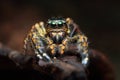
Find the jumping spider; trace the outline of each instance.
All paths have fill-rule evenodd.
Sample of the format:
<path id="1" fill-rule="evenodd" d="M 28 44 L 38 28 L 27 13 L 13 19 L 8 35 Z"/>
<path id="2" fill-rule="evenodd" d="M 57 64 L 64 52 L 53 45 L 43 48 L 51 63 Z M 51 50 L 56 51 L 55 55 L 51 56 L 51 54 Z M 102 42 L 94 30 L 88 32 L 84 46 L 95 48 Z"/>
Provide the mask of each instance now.
<path id="1" fill-rule="evenodd" d="M 65 18 L 67 19 L 61 18 L 50 18 L 52 19 L 48 19 L 47 23 L 42 22 L 38 23 L 35 24 L 30 31 L 24 41 L 25 43 L 24 42 L 24 47 L 25 53 L 29 53 L 31 52 L 27 52 L 32 49 L 34 51 L 34 55 L 35 55 L 41 60 L 43 60 L 49 62 L 54 62 L 52 61 L 54 58 L 58 58 L 55 56 L 60 55 L 64 55 L 64 53 L 68 51 L 75 52 L 72 54 L 76 53 L 80 54 L 82 59 L 81 63 L 86 66 L 88 62 L 89 58 L 88 57 L 89 53 L 88 55 L 88 43 L 87 38 L 80 30 L 77 24 L 73 22 L 74 21 L 70 18 Z"/>

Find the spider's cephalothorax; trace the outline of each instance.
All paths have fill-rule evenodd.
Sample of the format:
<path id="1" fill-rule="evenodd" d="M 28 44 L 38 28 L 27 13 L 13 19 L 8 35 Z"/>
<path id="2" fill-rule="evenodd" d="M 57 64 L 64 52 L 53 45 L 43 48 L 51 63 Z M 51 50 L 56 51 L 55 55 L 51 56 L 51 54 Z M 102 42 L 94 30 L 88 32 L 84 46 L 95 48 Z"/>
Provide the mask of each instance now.
<path id="1" fill-rule="evenodd" d="M 53 58 L 55 58 L 57 54 L 62 55 L 64 55 L 65 52 L 70 51 L 74 53 L 72 54 L 76 53 L 80 54 L 82 58 L 82 64 L 86 66 L 88 62 L 89 58 L 88 57 L 88 45 L 87 38 L 79 29 L 78 25 L 75 24 L 72 19 L 68 18 L 64 19 L 65 18 L 50 18 L 52 19 L 48 19 L 47 23 L 42 22 L 38 23 L 37 23 L 33 26 L 31 30 L 28 34 L 24 41 L 25 41 L 25 43 L 24 47 L 26 55 L 27 53 L 31 53 L 27 51 L 34 51 L 35 54 L 38 58 L 43 60 L 46 61 L 52 62 Z"/>
<path id="2" fill-rule="evenodd" d="M 52 19 L 54 18 L 48 20 L 46 28 L 47 32 L 47 33 L 51 39 L 52 39 L 55 44 L 61 44 L 63 40 L 63 38 L 64 40 L 67 35 L 67 32 L 68 28 L 65 20 L 61 18 L 62 19 L 58 18 Z"/>

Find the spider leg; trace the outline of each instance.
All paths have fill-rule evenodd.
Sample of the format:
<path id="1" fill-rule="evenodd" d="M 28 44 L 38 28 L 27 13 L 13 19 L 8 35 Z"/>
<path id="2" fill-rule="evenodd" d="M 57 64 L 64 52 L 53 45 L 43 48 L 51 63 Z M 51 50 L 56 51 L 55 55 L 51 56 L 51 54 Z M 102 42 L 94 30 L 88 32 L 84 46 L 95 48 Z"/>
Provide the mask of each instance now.
<path id="1" fill-rule="evenodd" d="M 82 59 L 82 63 L 85 67 L 88 63 L 88 58 L 89 60 L 88 56 L 89 58 L 88 51 L 88 44 L 87 37 L 85 35 L 81 34 L 82 35 L 79 35 L 77 42 L 78 51 L 81 55 Z"/>
<path id="2" fill-rule="evenodd" d="M 79 53 L 82 59 L 82 61 L 81 61 L 84 66 L 87 66 L 89 59 L 88 48 L 88 44 L 87 37 L 83 34 L 76 34 L 78 35 L 74 35 L 74 36 L 70 38 L 70 44 L 73 43 L 72 47 L 73 46 L 74 47 L 75 45 L 75 49 L 73 48 L 72 50 L 70 47 L 71 50 L 76 52 Z M 68 47 L 69 47 L 69 46 L 68 45 Z"/>
<path id="3" fill-rule="evenodd" d="M 26 37 L 24 41 L 24 45 L 23 50 L 24 48 L 24 54 L 26 52 L 28 41 L 28 37 Z"/>
<path id="4" fill-rule="evenodd" d="M 34 32 L 33 34 L 32 32 L 31 43 L 33 50 L 34 48 L 35 53 L 39 59 L 41 59 L 45 61 L 52 62 L 51 57 L 50 59 L 50 55 L 49 57 L 47 53 L 46 54 L 45 46 L 43 40 L 41 36 L 38 36 L 36 32 Z"/>
<path id="5" fill-rule="evenodd" d="M 50 62 L 53 61 L 51 59 L 46 52 L 45 53 L 44 47 L 40 46 L 42 47 L 39 46 L 39 48 L 32 40 L 32 45 L 34 48 L 35 53 L 39 59 Z"/>
<path id="6" fill-rule="evenodd" d="M 69 36 L 71 39 L 70 40 L 70 44 L 71 42 L 75 43 L 75 45 L 77 48 L 78 49 L 73 51 L 77 51 L 78 54 L 79 52 L 82 58 L 82 63 L 85 67 L 88 63 L 88 58 L 89 60 L 88 56 L 89 58 L 88 49 L 88 43 L 87 38 L 80 30 L 77 24 L 75 24 L 73 20 L 69 18 L 66 19 L 66 20 L 68 27 L 68 32 Z"/>
<path id="7" fill-rule="evenodd" d="M 33 25 L 33 30 L 31 30 L 35 32 L 32 32 L 31 39 L 32 44 L 35 49 L 35 54 L 41 59 L 45 61 L 52 62 L 51 58 L 50 57 L 46 52 L 46 46 L 48 45 L 46 45 L 48 42 L 47 37 L 45 37 L 46 32 L 44 27 L 44 23 L 42 22 L 38 23 L 40 24 L 36 23 L 34 27 Z"/>
<path id="8" fill-rule="evenodd" d="M 23 52 L 25 56 L 26 54 L 26 53 L 29 49 L 30 51 L 31 46 L 30 48 L 30 42 L 28 34 L 27 36 L 24 40 L 24 45 L 23 50 L 24 48 Z"/>
<path id="9" fill-rule="evenodd" d="M 45 43 L 47 43 L 47 40 L 45 36 L 46 33 L 43 25 L 43 22 L 39 22 L 41 23 L 36 23 L 32 28 L 27 36 L 24 41 L 24 51 L 26 51 L 30 46 L 31 50 L 35 51 L 33 52 L 32 53 L 37 56 L 40 60 L 49 61 L 47 62 L 52 62 L 51 58 L 49 56 L 46 52 L 45 45 L 46 47 Z M 27 54 L 29 53 L 28 51 Z"/>

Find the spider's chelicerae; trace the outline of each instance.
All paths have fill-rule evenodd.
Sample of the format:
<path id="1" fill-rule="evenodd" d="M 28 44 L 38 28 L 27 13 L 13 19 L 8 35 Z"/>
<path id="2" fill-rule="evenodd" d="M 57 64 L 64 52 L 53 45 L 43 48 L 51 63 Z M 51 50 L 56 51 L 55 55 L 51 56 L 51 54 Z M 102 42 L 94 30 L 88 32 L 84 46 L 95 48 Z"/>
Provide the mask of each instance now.
<path id="1" fill-rule="evenodd" d="M 73 54 L 75 53 L 80 54 L 82 59 L 81 63 L 86 66 L 88 62 L 89 58 L 88 57 L 88 43 L 87 38 L 80 30 L 78 26 L 79 25 L 76 25 L 72 19 L 68 18 L 64 19 L 65 18 L 50 18 L 52 19 L 48 19 L 48 20 L 45 24 L 44 22 L 36 23 L 32 28 L 28 34 L 24 41 L 25 43 L 24 45 L 25 53 L 30 53 L 29 50 L 33 50 L 35 55 L 41 60 L 43 60 L 49 62 L 53 62 L 53 59 L 57 59 L 57 56 L 60 55 L 65 55 L 63 54 L 69 51 L 73 52 Z"/>

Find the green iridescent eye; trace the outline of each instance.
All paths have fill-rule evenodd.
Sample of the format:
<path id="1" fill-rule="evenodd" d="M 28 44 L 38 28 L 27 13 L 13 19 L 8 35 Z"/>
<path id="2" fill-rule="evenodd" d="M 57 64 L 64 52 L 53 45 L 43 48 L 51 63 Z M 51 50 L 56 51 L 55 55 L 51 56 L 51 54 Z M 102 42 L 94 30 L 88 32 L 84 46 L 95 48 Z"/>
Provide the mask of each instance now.
<path id="1" fill-rule="evenodd" d="M 60 27 L 64 26 L 65 22 L 64 20 L 49 20 L 48 23 L 50 26 L 51 27 L 58 27 L 56 26 Z"/>
<path id="2" fill-rule="evenodd" d="M 58 24 L 62 24 L 62 22 L 58 22 Z"/>
<path id="3" fill-rule="evenodd" d="M 53 22 L 51 23 L 54 25 L 57 23 Z"/>
<path id="4" fill-rule="evenodd" d="M 63 25 L 62 21 L 61 23 L 60 21 L 58 24 L 58 27 L 62 27 Z"/>
<path id="5" fill-rule="evenodd" d="M 51 27 L 55 27 L 57 25 L 55 24 L 50 24 Z"/>

